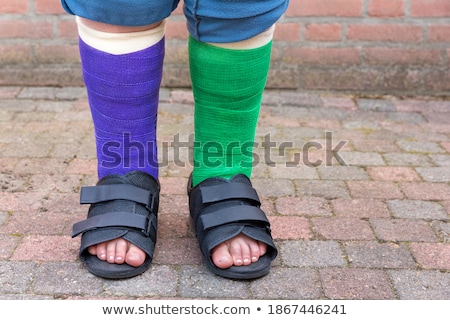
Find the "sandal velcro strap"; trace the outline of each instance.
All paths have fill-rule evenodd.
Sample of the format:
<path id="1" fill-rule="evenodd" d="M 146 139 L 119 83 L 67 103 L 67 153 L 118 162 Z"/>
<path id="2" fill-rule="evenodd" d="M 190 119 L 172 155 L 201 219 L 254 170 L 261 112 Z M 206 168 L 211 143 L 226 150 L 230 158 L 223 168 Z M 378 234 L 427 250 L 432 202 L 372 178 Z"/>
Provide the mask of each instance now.
<path id="1" fill-rule="evenodd" d="M 75 237 L 82 233 L 100 228 L 112 227 L 131 228 L 139 230 L 146 236 L 156 233 L 156 219 L 154 215 L 146 216 L 124 212 L 112 212 L 91 217 L 87 219 L 74 224 L 72 231 L 72 237 Z"/>
<path id="2" fill-rule="evenodd" d="M 223 184 L 207 186 L 203 186 L 199 187 L 201 195 L 203 204 L 207 204 L 221 201 L 225 200 L 238 199 L 245 199 L 254 201 L 256 204 L 260 205 L 260 201 L 255 189 L 247 184 L 235 182 L 236 183 Z"/>
<path id="3" fill-rule="evenodd" d="M 234 206 L 218 210 L 211 213 L 206 213 L 200 216 L 201 225 L 203 230 L 208 230 L 220 226 L 233 223 L 240 223 L 261 224 L 269 228 L 270 224 L 265 214 L 260 208 L 251 206 Z"/>
<path id="4" fill-rule="evenodd" d="M 153 194 L 148 190 L 143 189 L 129 184 L 112 184 L 110 185 L 103 185 L 84 187 L 81 188 L 80 199 L 80 204 L 93 204 L 113 200 L 128 200 L 143 204 L 153 212 L 155 202 L 155 198 Z"/>

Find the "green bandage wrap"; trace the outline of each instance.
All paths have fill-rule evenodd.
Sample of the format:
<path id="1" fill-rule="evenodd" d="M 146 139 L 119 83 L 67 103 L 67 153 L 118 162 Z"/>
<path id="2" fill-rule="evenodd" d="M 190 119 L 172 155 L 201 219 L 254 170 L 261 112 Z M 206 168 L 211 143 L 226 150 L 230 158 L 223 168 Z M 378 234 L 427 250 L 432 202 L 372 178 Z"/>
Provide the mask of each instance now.
<path id="1" fill-rule="evenodd" d="M 270 64 L 272 42 L 256 49 L 240 50 L 226 49 L 200 42 L 190 37 L 189 42 L 189 49 L 190 69 L 195 105 L 194 121 L 195 125 L 194 156 L 193 184 L 194 186 L 206 179 L 212 177 L 230 178 L 234 175 L 241 173 L 246 175 L 250 178 L 253 162 L 253 149 L 255 133 L 263 93 Z"/>

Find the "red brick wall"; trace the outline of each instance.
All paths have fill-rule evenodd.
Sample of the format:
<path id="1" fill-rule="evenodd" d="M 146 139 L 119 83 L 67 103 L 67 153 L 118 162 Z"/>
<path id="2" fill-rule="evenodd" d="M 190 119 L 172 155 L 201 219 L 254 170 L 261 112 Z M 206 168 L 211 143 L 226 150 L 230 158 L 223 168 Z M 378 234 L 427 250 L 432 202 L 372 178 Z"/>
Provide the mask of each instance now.
<path id="1" fill-rule="evenodd" d="M 272 88 L 287 88 L 312 91 L 319 90 L 348 92 L 366 94 L 425 95 L 450 95 L 450 0 L 292 0 L 288 10 L 277 26 L 273 51 L 272 66 L 268 86 Z M 0 5 L 0 85 L 82 85 L 77 44 L 77 35 L 73 16 L 68 15 L 62 10 L 59 0 L 1 0 Z M 187 33 L 180 5 L 169 21 L 167 31 L 167 52 L 163 85 L 172 87 L 189 86 L 186 43 Z"/>

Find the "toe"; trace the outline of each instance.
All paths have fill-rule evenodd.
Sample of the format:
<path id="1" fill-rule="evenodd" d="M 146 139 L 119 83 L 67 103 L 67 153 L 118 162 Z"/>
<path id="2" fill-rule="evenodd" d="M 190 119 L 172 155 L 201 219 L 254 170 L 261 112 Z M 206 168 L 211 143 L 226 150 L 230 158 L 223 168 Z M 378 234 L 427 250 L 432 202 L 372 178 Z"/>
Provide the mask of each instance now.
<path id="1" fill-rule="evenodd" d="M 89 247 L 89 252 L 92 254 L 97 256 L 99 260 L 106 261 L 107 259 L 107 248 L 106 243 L 101 243 L 94 246 Z"/>
<path id="2" fill-rule="evenodd" d="M 251 264 L 252 262 L 252 253 L 251 246 L 246 243 L 242 243 L 241 245 L 241 249 L 240 256 L 242 260 L 242 265 L 246 266 Z"/>
<path id="3" fill-rule="evenodd" d="M 118 264 L 121 264 L 125 262 L 125 257 L 127 253 L 128 243 L 123 239 L 117 239 L 116 243 L 115 254 L 115 258 L 114 262 Z"/>
<path id="4" fill-rule="evenodd" d="M 136 267 L 137 267 L 143 264 L 145 260 L 146 255 L 144 251 L 138 247 L 132 244 L 129 244 L 128 251 L 125 258 L 125 262 L 130 265 Z"/>
<path id="5" fill-rule="evenodd" d="M 229 253 L 232 257 L 233 263 L 236 266 L 240 266 L 244 265 L 244 261 L 243 252 L 241 244 L 241 240 L 240 242 L 239 239 L 236 238 L 229 240 L 228 245 Z"/>
<path id="6" fill-rule="evenodd" d="M 116 249 L 116 241 L 113 240 L 106 243 L 106 260 L 110 263 L 115 263 Z"/>
<path id="7" fill-rule="evenodd" d="M 233 258 L 230 254 L 228 247 L 224 242 L 213 249 L 212 253 L 212 257 L 211 257 L 213 262 L 217 267 L 225 269 L 231 267 L 233 264 Z"/>
<path id="8" fill-rule="evenodd" d="M 250 252 L 250 258 L 252 263 L 258 261 L 260 257 L 264 254 L 260 244 L 261 243 L 252 241 L 248 244 Z"/>

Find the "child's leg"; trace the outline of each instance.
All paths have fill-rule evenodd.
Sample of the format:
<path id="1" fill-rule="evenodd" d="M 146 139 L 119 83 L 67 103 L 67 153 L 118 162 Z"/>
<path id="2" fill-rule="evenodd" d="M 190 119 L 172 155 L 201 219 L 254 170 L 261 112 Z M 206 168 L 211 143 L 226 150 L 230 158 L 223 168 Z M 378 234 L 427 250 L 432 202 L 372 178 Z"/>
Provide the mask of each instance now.
<path id="1" fill-rule="evenodd" d="M 91 204 L 87 219 L 76 223 L 73 228 L 73 236 L 81 235 L 80 257 L 91 273 L 108 278 L 124 278 L 134 276 L 148 269 L 152 260 L 156 238 L 156 230 L 159 195 L 156 138 L 156 126 L 159 91 L 161 80 L 164 55 L 164 21 L 177 6 L 179 0 L 164 1 L 140 0 L 129 1 L 123 0 L 60 0 L 67 12 L 76 15 L 80 39 L 79 44 L 83 75 L 85 82 L 94 125 L 97 150 L 99 183 L 95 186 L 81 189 L 81 203 Z"/>
<path id="2" fill-rule="evenodd" d="M 270 62 L 271 41 L 273 28 L 249 40 L 242 42 L 216 45 L 199 42 L 191 38 L 190 42 L 191 72 L 195 102 L 195 128 L 194 169 L 192 175 L 193 187 L 208 178 L 217 177 L 230 178 L 238 174 L 244 174 L 250 178 L 252 170 L 252 151 L 256 126 L 262 97 Z M 241 266 L 256 262 L 266 251 L 266 245 L 253 240 L 248 237 L 242 235 L 217 246 L 212 253 L 212 259 L 218 267 L 227 268 L 232 265 Z"/>
<path id="3" fill-rule="evenodd" d="M 234 219 L 227 218 L 227 223 L 222 223 L 206 228 L 204 221 L 205 216 L 220 220 L 225 204 L 234 208 L 240 199 L 238 195 L 219 196 L 220 201 L 199 203 L 197 193 L 206 196 L 200 189 L 218 183 L 217 177 L 232 181 L 239 180 L 238 185 L 246 184 L 235 177 L 241 175 L 251 178 L 254 137 L 264 88 L 269 70 L 273 29 L 273 25 L 287 7 L 287 1 L 259 2 L 248 0 L 230 3 L 214 11 L 214 6 L 220 6 L 220 1 L 203 1 L 204 6 L 190 6 L 192 1 L 187 0 L 185 10 L 191 35 L 189 46 L 190 67 L 195 104 L 195 126 L 194 169 L 192 175 L 192 187 L 203 186 L 191 193 L 191 214 L 195 221 L 197 233 L 204 257 L 208 255 L 208 251 L 215 266 L 221 268 L 229 268 L 233 266 L 249 266 L 256 262 L 270 250 L 270 257 L 274 259 L 276 250 L 264 230 L 258 229 L 264 234 L 254 235 L 252 232 L 268 222 L 253 206 L 259 207 L 257 199 L 248 200 L 246 208 L 232 209 L 243 213 L 230 214 Z M 257 277 L 267 272 L 267 258 L 264 267 L 249 268 L 248 277 Z M 229 273 L 214 271 L 221 275 L 238 278 L 248 271 L 233 271 Z M 245 229 L 246 220 L 251 220 L 256 229 Z M 227 239 L 211 248 L 217 241 L 213 238 L 221 236 Z M 231 228 L 242 224 L 242 233 Z M 221 202 L 225 203 L 221 206 L 214 204 Z M 215 187 L 210 190 L 219 190 Z"/>
<path id="4" fill-rule="evenodd" d="M 95 129 L 98 165 L 98 175 L 100 179 L 111 174 L 123 174 L 135 170 L 140 170 L 158 178 L 156 140 L 156 125 L 159 93 L 164 55 L 164 21 L 144 27 L 139 27 L 140 31 L 130 32 L 130 27 L 123 27 L 106 25 L 88 20 L 77 19 L 80 38 L 80 52 L 84 80 L 87 88 L 90 107 Z M 113 28 L 114 32 L 99 31 Z"/>
<path id="5" fill-rule="evenodd" d="M 164 54 L 164 21 L 144 27 L 130 27 L 114 26 L 83 19 L 77 19 L 80 38 L 80 52 L 84 78 L 88 94 L 92 117 L 94 122 L 98 164 L 98 175 L 100 179 L 113 174 L 123 175 L 134 170 L 143 171 L 158 179 L 156 137 L 156 126 L 159 92 Z M 90 246 L 87 250 L 101 260 L 119 264 L 126 263 L 133 266 L 139 266 L 144 262 L 146 255 L 143 250 L 121 238 L 118 238 Z"/>

